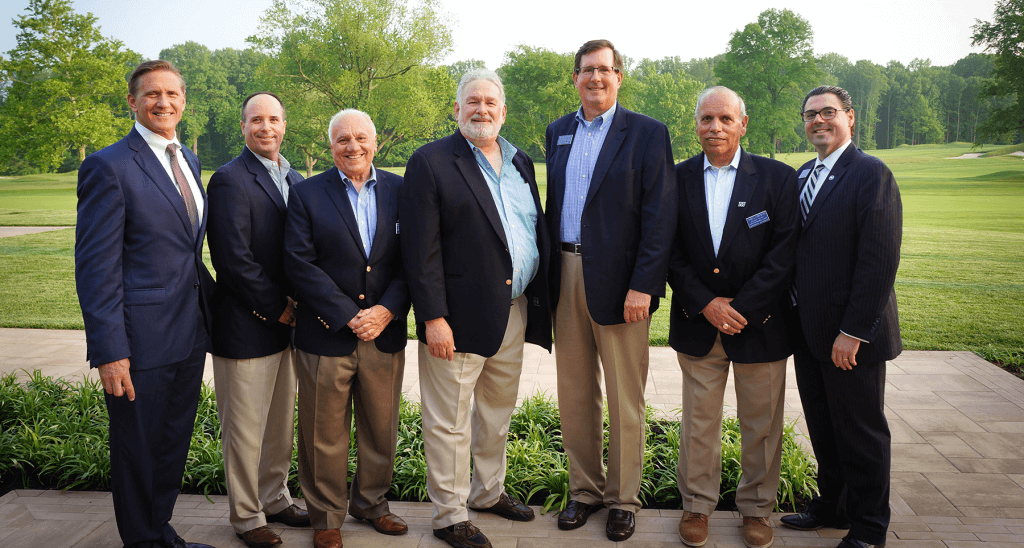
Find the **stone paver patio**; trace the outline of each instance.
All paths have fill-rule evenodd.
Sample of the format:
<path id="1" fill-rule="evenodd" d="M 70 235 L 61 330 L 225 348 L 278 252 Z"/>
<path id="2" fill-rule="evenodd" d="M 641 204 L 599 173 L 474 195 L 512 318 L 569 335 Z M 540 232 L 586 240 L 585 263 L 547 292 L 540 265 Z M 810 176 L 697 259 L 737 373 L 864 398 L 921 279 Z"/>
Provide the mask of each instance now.
<path id="1" fill-rule="evenodd" d="M 887 547 L 1003 548 L 1024 546 L 1024 382 L 968 352 L 913 352 L 906 352 L 888 365 L 886 409 L 893 436 L 891 523 Z M 119 546 L 109 493 L 15 490 L 0 498 L 0 545 L 4 548 L 39 547 L 98 547 Z M 23 379 L 33 369 L 72 380 L 97 376 L 85 363 L 84 331 L 0 329 L 0 374 L 14 373 Z M 558 531 L 554 513 L 539 516 L 533 523 L 514 523 L 486 514 L 470 516 L 499 548 L 595 548 L 614 545 L 603 534 L 605 510 L 600 511 L 585 527 L 574 531 Z M 180 534 L 189 541 L 210 543 L 219 548 L 244 547 L 228 523 L 226 496 L 181 495 L 172 521 Z M 402 537 L 383 537 L 362 522 L 347 523 L 343 529 L 345 547 L 394 546 L 446 547 L 430 531 L 430 503 L 392 503 L 392 509 L 410 523 L 410 533 Z M 665 416 L 674 416 L 681 399 L 681 376 L 672 349 L 652 347 L 646 400 Z M 638 548 L 682 546 L 676 533 L 680 510 L 642 510 L 637 518 L 637 533 L 623 545 Z M 555 396 L 554 356 L 528 345 L 520 390 L 520 398 L 540 391 Z M 835 547 L 843 531 L 798 532 L 781 527 L 773 514 L 777 546 Z M 743 547 L 738 513 L 717 511 L 712 517 L 709 547 Z M 410 346 L 403 388 L 410 398 L 419 399 L 415 346 Z M 787 379 L 787 416 L 797 420 L 801 430 L 799 398 L 791 365 Z M 288 546 L 311 546 L 310 530 L 275 527 Z M 212 384 L 212 369 L 208 360 L 205 379 Z M 727 392 L 728 406 L 735 403 L 731 388 Z"/>

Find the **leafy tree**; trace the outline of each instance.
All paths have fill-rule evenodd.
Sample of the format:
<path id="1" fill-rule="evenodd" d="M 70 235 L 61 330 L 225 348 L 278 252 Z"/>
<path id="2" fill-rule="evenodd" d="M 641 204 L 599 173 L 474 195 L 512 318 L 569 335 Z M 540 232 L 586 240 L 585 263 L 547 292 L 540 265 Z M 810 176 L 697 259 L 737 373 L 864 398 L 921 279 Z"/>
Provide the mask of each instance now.
<path id="1" fill-rule="evenodd" d="M 768 152 L 773 158 L 780 146 L 785 147 L 803 139 L 796 130 L 801 126 L 798 115 L 803 95 L 823 77 L 812 55 L 812 30 L 809 21 L 789 10 L 768 9 L 760 14 L 757 21 L 732 34 L 725 58 L 714 67 L 721 84 L 733 89 L 744 98 L 750 118 L 747 136 L 753 150 Z"/>
<path id="2" fill-rule="evenodd" d="M 404 140 L 430 136 L 446 117 L 450 102 L 437 103 L 439 92 L 434 72 L 441 70 L 426 65 L 443 57 L 451 48 L 451 32 L 446 16 L 439 12 L 437 0 L 422 0 L 415 7 L 409 7 L 404 0 L 309 0 L 296 4 L 303 9 L 294 14 L 284 0 L 277 0 L 263 16 L 257 34 L 247 40 L 269 57 L 259 70 L 259 80 L 266 83 L 272 91 L 279 91 L 289 104 L 320 96 L 333 112 L 345 108 L 358 108 L 373 117 L 378 133 L 378 158 L 383 160 L 394 145 Z"/>
<path id="3" fill-rule="evenodd" d="M 507 53 L 503 64 L 497 71 L 501 77 L 505 88 L 508 111 L 503 131 L 505 137 L 535 158 L 545 158 L 545 134 L 547 125 L 558 118 L 577 109 L 579 105 L 579 96 L 571 81 L 574 63 L 573 54 L 561 54 L 542 48 L 520 45 Z"/>
<path id="4" fill-rule="evenodd" d="M 628 74 L 631 81 L 631 108 L 666 124 L 672 139 L 673 156 L 678 162 L 699 152 L 700 146 L 695 133 L 694 111 L 697 97 L 704 87 L 701 83 L 689 77 L 682 63 L 678 63 L 678 58 L 669 57 L 659 61 L 644 59 Z"/>
<path id="5" fill-rule="evenodd" d="M 842 73 L 838 84 L 850 93 L 854 104 L 856 124 L 853 140 L 862 149 L 876 149 L 875 133 L 882 94 L 888 89 L 888 80 L 882 67 L 867 60 L 859 60 Z"/>
<path id="6" fill-rule="evenodd" d="M 715 68 L 718 63 L 726 57 L 724 53 L 713 57 L 705 58 L 694 58 L 687 62 L 683 63 L 683 67 L 689 77 L 701 83 L 704 89 L 718 85 L 718 78 L 715 73 Z"/>
<path id="7" fill-rule="evenodd" d="M 999 0 L 996 4 L 993 23 L 979 21 L 972 27 L 974 31 L 972 45 L 986 45 L 986 50 L 995 52 L 994 67 L 991 80 L 987 82 L 982 91 L 989 96 L 1015 96 L 1012 102 L 1004 107 L 997 109 L 978 130 L 986 136 L 994 136 L 1008 132 L 1017 132 L 1018 139 L 1024 127 L 1024 0 Z"/>
<path id="8" fill-rule="evenodd" d="M 5 86 L 0 116 L 0 170 L 49 171 L 61 165 L 68 150 L 76 150 L 79 164 L 88 152 L 109 145 L 129 131 L 132 123 L 124 99 L 127 93 L 126 76 L 140 59 L 138 54 L 122 48 L 122 42 L 102 37 L 94 15 L 74 13 L 70 0 L 30 0 L 26 15 L 19 15 L 13 22 L 18 31 L 16 47 L 0 58 L 0 80 Z"/>

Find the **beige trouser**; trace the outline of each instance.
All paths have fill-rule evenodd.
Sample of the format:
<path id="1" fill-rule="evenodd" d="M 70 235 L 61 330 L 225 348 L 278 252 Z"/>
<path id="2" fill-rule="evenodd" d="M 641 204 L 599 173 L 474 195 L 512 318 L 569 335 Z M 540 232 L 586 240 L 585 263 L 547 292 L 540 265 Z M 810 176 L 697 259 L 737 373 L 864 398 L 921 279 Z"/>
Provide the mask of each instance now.
<path id="1" fill-rule="evenodd" d="M 299 386 L 299 478 L 313 529 L 341 528 L 347 511 L 356 518 L 371 519 L 386 515 L 390 510 L 385 496 L 390 487 L 393 475 L 399 415 L 399 402 L 405 362 L 405 351 L 381 353 L 373 341 L 359 341 L 353 354 L 343 357 L 321 356 L 297 350 Z M 352 484 L 351 502 L 348 491 L 348 461 L 353 408 L 354 408 L 357 443 L 357 468 Z"/>
<path id="2" fill-rule="evenodd" d="M 709 515 L 715 510 L 719 499 L 721 472 L 721 433 L 723 400 L 731 362 L 724 352 L 720 333 L 708 356 L 698 358 L 681 353 L 676 354 L 683 374 L 682 412 L 677 480 L 684 510 Z M 784 359 L 772 362 L 732 365 L 737 399 L 737 413 L 740 423 L 742 476 L 736 494 L 736 504 L 743 517 L 768 517 L 774 508 L 780 475 L 786 363 Z"/>
<path id="3" fill-rule="evenodd" d="M 419 366 L 423 430 L 428 471 L 427 478 L 428 495 L 435 507 L 431 528 L 438 529 L 468 520 L 467 504 L 474 508 L 486 508 L 494 505 L 503 491 L 506 469 L 506 444 L 511 415 L 516 403 L 522 364 L 527 310 L 525 297 L 521 296 L 513 301 L 503 341 L 496 354 L 488 358 L 474 354 L 456 352 L 452 361 L 434 358 L 424 343 L 419 343 Z M 473 463 L 472 484 L 470 480 L 470 458 Z"/>
<path id="4" fill-rule="evenodd" d="M 237 360 L 213 356 L 214 377 L 218 415 L 220 420 L 226 484 L 230 509 L 229 520 L 236 532 L 241 533 L 266 525 L 266 515 L 282 511 L 293 503 L 286 483 L 291 462 L 294 433 L 294 409 L 296 394 L 296 376 L 291 347 L 266 357 Z"/>
<path id="5" fill-rule="evenodd" d="M 590 316 L 586 302 L 581 256 L 562 251 L 560 298 L 554 316 L 554 333 L 559 405 L 564 448 L 570 464 L 570 498 L 589 504 L 605 504 L 608 508 L 637 512 L 640 508 L 639 494 L 645 442 L 645 407 L 644 392 L 649 362 L 648 346 L 650 319 L 628 324 L 605 326 L 597 324 Z M 603 460 L 603 402 L 600 377 L 603 368 L 609 411 L 609 436 L 607 480 Z"/>

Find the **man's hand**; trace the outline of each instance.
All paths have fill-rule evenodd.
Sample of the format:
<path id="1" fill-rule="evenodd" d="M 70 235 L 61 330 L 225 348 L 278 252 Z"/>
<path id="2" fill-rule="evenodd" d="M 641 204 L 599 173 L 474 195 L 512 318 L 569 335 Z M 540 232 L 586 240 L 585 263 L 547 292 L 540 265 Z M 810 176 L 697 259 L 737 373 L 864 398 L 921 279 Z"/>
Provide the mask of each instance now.
<path id="1" fill-rule="evenodd" d="M 296 304 L 291 297 L 287 297 L 288 301 L 288 304 L 279 319 L 279 322 L 285 324 L 295 327 L 295 318 Z"/>
<path id="2" fill-rule="evenodd" d="M 134 401 L 135 397 L 134 389 L 129 372 L 130 366 L 129 359 L 125 358 L 117 361 L 104 364 L 97 367 L 103 387 L 106 393 L 111 394 L 116 397 L 127 395 L 129 401 Z"/>
<path id="3" fill-rule="evenodd" d="M 838 367 L 845 370 L 850 370 L 857 365 L 855 357 L 860 345 L 861 341 L 841 332 L 836 338 L 833 347 L 831 355 L 833 363 Z"/>
<path id="4" fill-rule="evenodd" d="M 722 334 L 733 335 L 740 333 L 747 324 L 747 320 L 738 312 L 731 305 L 732 298 L 716 297 L 702 310 L 702 313 L 708 321 L 718 329 Z"/>
<path id="5" fill-rule="evenodd" d="M 452 361 L 454 357 L 455 348 L 452 330 L 443 317 L 425 322 L 426 332 L 426 341 L 430 354 L 436 358 Z"/>
<path id="6" fill-rule="evenodd" d="M 627 323 L 634 323 L 648 318 L 651 300 L 651 295 L 630 289 L 628 290 L 624 305 L 624 318 Z"/>
<path id="7" fill-rule="evenodd" d="M 360 339 L 364 341 L 370 341 L 378 337 L 383 330 L 394 317 L 394 314 L 385 307 L 381 305 L 376 305 L 370 308 L 362 310 L 351 320 L 347 324 Z"/>

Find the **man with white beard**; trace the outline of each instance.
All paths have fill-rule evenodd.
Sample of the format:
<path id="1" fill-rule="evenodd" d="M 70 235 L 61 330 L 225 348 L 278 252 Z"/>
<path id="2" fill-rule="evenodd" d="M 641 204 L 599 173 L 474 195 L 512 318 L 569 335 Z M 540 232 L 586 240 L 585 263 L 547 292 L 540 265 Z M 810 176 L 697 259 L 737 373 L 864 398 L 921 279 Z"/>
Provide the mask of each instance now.
<path id="1" fill-rule="evenodd" d="M 504 90 L 499 76 L 486 69 L 476 69 L 463 76 L 458 87 L 453 111 L 460 131 L 419 148 L 409 160 L 399 201 L 400 230 L 403 261 L 417 323 L 418 359 L 429 498 L 436 505 L 432 523 L 434 535 L 456 548 L 492 546 L 484 534 L 469 521 L 468 509 L 491 512 L 511 520 L 530 521 L 535 511 L 504 491 L 507 431 L 517 396 L 525 341 L 551 349 L 551 324 L 547 290 L 548 238 L 531 158 L 498 135 L 506 114 Z"/>

